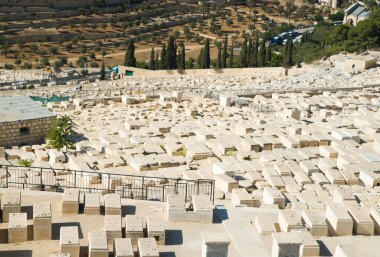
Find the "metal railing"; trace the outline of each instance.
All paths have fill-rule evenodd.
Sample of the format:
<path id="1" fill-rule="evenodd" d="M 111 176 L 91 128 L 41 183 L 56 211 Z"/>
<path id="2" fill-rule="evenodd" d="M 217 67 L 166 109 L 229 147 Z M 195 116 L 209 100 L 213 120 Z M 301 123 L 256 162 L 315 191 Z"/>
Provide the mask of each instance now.
<path id="1" fill-rule="evenodd" d="M 12 166 L 8 165 L 0 165 L 0 187 L 7 188 L 18 188 L 42 191 L 59 192 L 63 192 L 65 188 L 78 188 L 82 193 L 87 192 L 93 192 L 105 194 L 108 193 L 114 193 L 118 194 L 123 198 L 128 198 L 144 200 L 166 201 L 168 195 L 182 195 L 186 201 L 191 201 L 193 195 L 205 195 L 209 196 L 211 201 L 214 201 L 215 181 L 202 179 L 196 180 L 191 180 L 144 176 L 119 174 L 89 171 L 83 171 L 37 167 Z"/>

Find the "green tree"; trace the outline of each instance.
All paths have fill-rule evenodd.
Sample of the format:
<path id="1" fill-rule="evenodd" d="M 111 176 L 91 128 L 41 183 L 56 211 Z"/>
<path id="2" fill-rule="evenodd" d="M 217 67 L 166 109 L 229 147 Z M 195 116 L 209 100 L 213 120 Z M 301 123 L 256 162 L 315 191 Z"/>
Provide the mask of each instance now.
<path id="1" fill-rule="evenodd" d="M 159 58 L 159 52 L 157 51 L 155 55 L 155 59 L 156 57 L 155 62 L 155 70 L 156 70 L 160 69 Z"/>
<path id="2" fill-rule="evenodd" d="M 74 145 L 74 141 L 70 139 L 70 134 L 71 136 L 74 132 L 74 128 L 77 126 L 69 116 L 65 115 L 65 116 L 58 118 L 55 123 L 51 130 L 49 132 L 47 137 L 49 141 L 49 145 L 56 149 L 61 149 L 65 148 L 66 149 L 70 148 Z"/>
<path id="3" fill-rule="evenodd" d="M 227 54 L 228 42 L 227 35 L 225 35 L 223 48 L 222 57 L 222 68 L 227 68 L 227 58 L 228 52 Z"/>
<path id="4" fill-rule="evenodd" d="M 259 66 L 261 67 L 265 67 L 266 65 L 266 49 L 265 42 L 263 39 L 259 50 L 258 56 Z"/>
<path id="5" fill-rule="evenodd" d="M 229 67 L 232 68 L 233 68 L 234 62 L 234 51 L 233 53 L 234 49 L 234 43 L 232 42 L 231 44 L 229 58 Z"/>
<path id="6" fill-rule="evenodd" d="M 217 50 L 218 49 L 217 53 L 216 68 L 219 69 L 223 68 L 222 65 L 222 59 L 221 54 L 222 56 L 222 51 L 221 47 L 222 48 L 221 44 L 218 44 Z"/>
<path id="7" fill-rule="evenodd" d="M 160 69 L 167 69 L 166 63 L 167 65 L 166 58 L 166 47 L 165 43 L 162 47 L 161 53 L 160 64 Z"/>
<path id="8" fill-rule="evenodd" d="M 106 75 L 105 68 L 105 64 L 103 61 L 102 64 L 100 72 L 100 80 L 105 80 Z"/>
<path id="9" fill-rule="evenodd" d="M 203 69 L 204 61 L 203 62 L 203 57 L 204 47 L 202 47 L 200 52 L 198 56 L 197 62 L 198 64 L 198 68 Z"/>
<path id="10" fill-rule="evenodd" d="M 150 70 L 154 70 L 156 69 L 155 58 L 155 52 L 153 47 L 152 46 L 151 52 L 149 64 L 149 68 Z"/>
<path id="11" fill-rule="evenodd" d="M 272 50 L 271 45 L 270 43 L 266 51 L 266 61 L 267 65 L 270 66 L 270 65 L 267 64 L 271 64 L 270 63 L 272 58 Z"/>
<path id="12" fill-rule="evenodd" d="M 246 38 L 245 37 L 243 44 L 241 48 L 240 57 L 240 64 L 242 68 L 247 67 L 247 56 L 248 52 L 247 45 L 248 43 Z"/>
<path id="13" fill-rule="evenodd" d="M 286 45 L 284 47 L 284 52 L 283 57 L 284 55 L 283 62 L 283 66 L 286 70 L 287 69 L 291 68 L 293 60 L 293 44 L 292 40 L 288 40 L 286 43 Z"/>
<path id="14" fill-rule="evenodd" d="M 170 36 L 169 38 L 168 45 L 166 51 L 166 55 L 165 59 L 166 63 L 165 65 L 167 69 L 175 69 L 177 68 L 176 61 L 177 63 L 176 52 L 175 40 L 173 36 Z"/>
<path id="15" fill-rule="evenodd" d="M 132 67 L 136 67 L 136 63 L 135 52 L 134 40 L 132 39 L 130 40 L 129 40 L 126 53 L 125 54 L 125 58 L 124 65 L 127 66 Z"/>
<path id="16" fill-rule="evenodd" d="M 251 67 L 257 67 L 258 65 L 258 54 L 259 42 L 258 44 L 259 39 L 257 38 L 253 47 L 253 49 L 251 59 Z"/>
<path id="17" fill-rule="evenodd" d="M 177 57 L 178 61 L 177 62 L 177 66 L 179 70 L 185 70 L 186 66 L 186 59 L 185 46 L 181 41 L 179 48 L 178 54 Z"/>
<path id="18" fill-rule="evenodd" d="M 202 58 L 202 68 L 205 69 L 209 69 L 210 67 L 211 62 L 210 61 L 210 41 L 207 37 L 205 41 L 204 48 Z"/>

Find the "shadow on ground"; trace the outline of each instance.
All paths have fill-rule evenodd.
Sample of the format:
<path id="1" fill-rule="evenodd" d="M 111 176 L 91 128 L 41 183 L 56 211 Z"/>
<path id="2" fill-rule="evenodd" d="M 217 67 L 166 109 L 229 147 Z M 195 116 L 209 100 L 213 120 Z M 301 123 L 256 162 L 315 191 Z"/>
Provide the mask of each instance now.
<path id="1" fill-rule="evenodd" d="M 32 257 L 32 250 L 14 250 L 12 251 L 0 251 L 0 257 Z"/>
<path id="2" fill-rule="evenodd" d="M 65 223 L 53 223 L 52 226 L 52 239 L 55 240 L 59 240 L 60 238 L 60 228 L 63 227 L 74 226 L 78 227 L 78 229 L 79 239 L 83 239 L 83 235 L 81 227 L 79 222 L 67 222 Z"/>
<path id="3" fill-rule="evenodd" d="M 165 234 L 166 240 L 166 245 L 182 245 L 183 243 L 183 239 L 182 230 L 166 230 L 166 236 Z M 168 256 L 170 256 L 169 254 Z"/>

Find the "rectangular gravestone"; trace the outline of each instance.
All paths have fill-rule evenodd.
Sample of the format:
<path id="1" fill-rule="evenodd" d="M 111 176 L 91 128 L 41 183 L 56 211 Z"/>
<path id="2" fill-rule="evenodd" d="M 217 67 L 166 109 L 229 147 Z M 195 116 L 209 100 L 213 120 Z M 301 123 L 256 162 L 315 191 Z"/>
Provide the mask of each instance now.
<path id="1" fill-rule="evenodd" d="M 159 257 L 159 253 L 155 239 L 151 238 L 142 238 L 138 239 L 138 245 L 139 257 Z"/>
<path id="2" fill-rule="evenodd" d="M 138 239 L 144 237 L 143 228 L 143 220 L 141 216 L 131 215 L 127 215 L 125 218 L 126 225 L 125 228 L 126 234 L 126 238 L 130 238 L 131 239 L 133 244 L 137 243 Z"/>
<path id="3" fill-rule="evenodd" d="M 148 237 L 151 238 L 155 238 L 156 242 L 160 245 L 164 245 L 165 243 L 165 230 L 164 223 L 161 217 L 157 216 L 149 215 L 151 216 L 147 216 L 147 227 Z"/>
<path id="4" fill-rule="evenodd" d="M 8 235 L 8 243 L 12 243 L 25 242 L 27 241 L 27 214 L 25 213 L 9 213 Z"/>
<path id="5" fill-rule="evenodd" d="M 33 208 L 33 230 L 34 240 L 51 240 L 52 236 L 52 221 L 51 206 L 50 202 L 36 202 L 38 203 L 34 203 Z"/>
<path id="6" fill-rule="evenodd" d="M 106 232 L 90 232 L 89 235 L 89 248 L 88 246 L 89 253 L 88 257 L 108 257 L 109 255 Z"/>
<path id="7" fill-rule="evenodd" d="M 134 257 L 134 253 L 131 240 L 130 238 L 116 238 L 115 237 L 113 246 L 114 252 L 114 257 Z"/>
<path id="8" fill-rule="evenodd" d="M 316 236 L 327 236 L 328 234 L 328 227 L 326 223 L 326 218 L 317 211 L 313 210 L 303 210 L 301 214 L 302 220 L 307 229 L 310 231 L 311 235 Z"/>
<path id="9" fill-rule="evenodd" d="M 203 241 L 202 250 L 202 257 L 227 257 L 228 255 L 228 249 L 230 242 L 229 238 L 223 233 L 211 233 L 201 232 Z"/>
<path id="10" fill-rule="evenodd" d="M 300 256 L 300 254 L 302 242 L 299 238 L 296 233 L 280 232 L 278 233 L 272 233 L 273 240 L 272 249 L 272 257 L 287 257 L 292 256 L 296 257 Z"/>
<path id="11" fill-rule="evenodd" d="M 113 240 L 116 238 L 122 238 L 122 221 L 121 216 L 117 215 L 105 215 L 105 225 L 104 229 L 106 233 L 107 237 L 107 240 L 108 246 L 111 250 L 113 245 Z"/>
<path id="12" fill-rule="evenodd" d="M 114 194 L 107 194 L 104 196 L 105 206 L 105 215 L 120 215 L 121 217 L 121 204 L 120 195 Z"/>
<path id="13" fill-rule="evenodd" d="M 77 226 L 69 226 L 67 227 L 61 227 L 60 230 L 60 253 L 69 253 L 71 257 L 79 257 L 80 251 L 80 246 L 78 228 Z"/>
<path id="14" fill-rule="evenodd" d="M 196 216 L 196 222 L 207 223 L 212 223 L 213 219 L 213 211 L 214 207 L 211 201 L 209 196 L 205 195 L 194 195 L 192 200 L 194 212 Z"/>
<path id="15" fill-rule="evenodd" d="M 100 198 L 99 194 L 93 193 L 86 193 L 85 196 L 85 201 L 84 214 L 89 215 L 100 215 Z"/>
<path id="16" fill-rule="evenodd" d="M 182 216 L 186 215 L 186 213 L 185 200 L 183 196 L 177 195 L 168 195 L 167 202 L 167 219 L 170 221 L 174 221 L 183 220 L 183 218 Z"/>
<path id="17" fill-rule="evenodd" d="M 351 217 L 348 213 L 345 207 L 339 206 L 327 206 L 326 211 L 326 221 L 333 235 L 342 236 L 348 235 L 352 235 L 353 229 L 353 221 Z"/>
<path id="18" fill-rule="evenodd" d="M 79 191 L 78 189 L 70 188 L 66 188 L 64 191 L 62 203 L 62 214 L 78 214 L 79 208 Z"/>
<path id="19" fill-rule="evenodd" d="M 9 214 L 12 213 L 20 213 L 21 209 L 21 192 L 17 190 L 7 189 L 9 190 L 6 190 L 3 196 L 2 203 L 2 211 L 3 209 L 2 216 L 2 221 L 4 222 L 8 222 L 9 220 Z"/>

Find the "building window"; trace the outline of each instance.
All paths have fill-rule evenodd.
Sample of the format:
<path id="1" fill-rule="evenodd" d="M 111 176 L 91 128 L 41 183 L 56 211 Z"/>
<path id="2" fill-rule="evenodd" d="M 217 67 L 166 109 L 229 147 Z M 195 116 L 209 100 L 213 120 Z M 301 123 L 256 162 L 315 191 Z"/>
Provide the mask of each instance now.
<path id="1" fill-rule="evenodd" d="M 29 135 L 30 133 L 30 128 L 28 127 L 24 127 L 20 128 L 20 134 L 23 135 Z"/>

